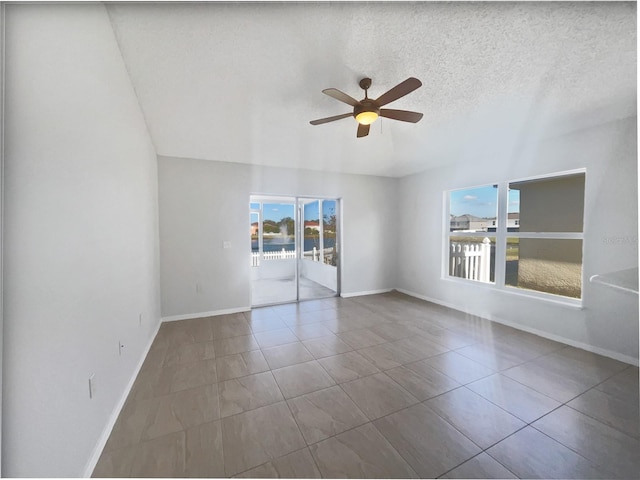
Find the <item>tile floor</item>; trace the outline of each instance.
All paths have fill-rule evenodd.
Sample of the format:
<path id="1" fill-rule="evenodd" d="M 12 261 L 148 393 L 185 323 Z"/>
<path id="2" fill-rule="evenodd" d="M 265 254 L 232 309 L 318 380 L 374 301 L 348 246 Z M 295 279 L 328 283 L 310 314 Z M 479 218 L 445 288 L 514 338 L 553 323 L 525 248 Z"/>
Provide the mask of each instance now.
<path id="1" fill-rule="evenodd" d="M 639 478 L 640 452 L 638 368 L 520 331 L 396 293 L 345 299 L 335 298 L 257 309 L 246 313 L 168 323 L 162 325 L 92 476 L 97 477 L 266 477 L 313 478 Z"/>

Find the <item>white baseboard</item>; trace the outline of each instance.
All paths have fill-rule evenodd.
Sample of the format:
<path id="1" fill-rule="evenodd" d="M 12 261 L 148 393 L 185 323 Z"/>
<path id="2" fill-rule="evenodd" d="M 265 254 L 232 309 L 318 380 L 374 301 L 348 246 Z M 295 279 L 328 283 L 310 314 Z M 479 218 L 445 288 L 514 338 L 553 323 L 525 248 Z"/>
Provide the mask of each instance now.
<path id="1" fill-rule="evenodd" d="M 639 359 L 631 356 L 622 354 L 618 352 L 591 345 L 544 331 L 523 325 L 487 314 L 478 315 L 477 312 L 474 312 L 460 306 L 412 292 L 407 290 L 398 288 L 397 291 L 413 297 L 470 314 L 480 316 L 488 320 L 492 321 L 545 338 L 594 353 L 635 366 L 639 366 Z"/>
<path id="2" fill-rule="evenodd" d="M 394 289 L 401 293 L 423 300 L 453 309 L 455 310 L 462 311 L 465 313 L 474 314 L 474 313 L 467 311 L 463 309 L 458 306 L 430 297 L 400 288 Z"/>
<path id="3" fill-rule="evenodd" d="M 357 292 L 341 293 L 341 297 L 345 298 L 349 298 L 353 297 L 370 295 L 386 293 L 390 292 L 394 289 L 390 288 L 389 289 L 385 289 L 366 291 Z"/>
<path id="4" fill-rule="evenodd" d="M 162 322 L 167 322 L 199 318 L 229 314 L 239 313 L 249 311 L 251 310 L 251 307 L 240 307 L 236 308 L 227 309 L 212 311 L 196 313 L 179 315 L 170 316 L 162 318 Z"/>
<path id="5" fill-rule="evenodd" d="M 113 410 L 111 415 L 96 445 L 90 458 L 85 467 L 82 478 L 90 478 L 97 464 L 110 435 L 123 407 L 144 362 L 160 328 L 162 322 L 160 321 L 157 325 L 154 333 L 151 337 L 139 361 L 137 366 L 126 387 L 121 397 Z"/>

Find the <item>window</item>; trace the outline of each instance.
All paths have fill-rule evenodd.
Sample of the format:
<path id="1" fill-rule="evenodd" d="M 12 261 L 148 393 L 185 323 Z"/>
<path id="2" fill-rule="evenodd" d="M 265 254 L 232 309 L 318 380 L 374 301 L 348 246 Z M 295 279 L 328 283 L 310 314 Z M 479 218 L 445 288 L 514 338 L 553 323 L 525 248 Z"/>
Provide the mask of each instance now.
<path id="1" fill-rule="evenodd" d="M 457 190 L 449 192 L 449 213 L 448 258 L 447 269 L 450 276 L 479 281 L 487 283 L 494 282 L 495 270 L 495 234 L 489 234 L 490 229 L 495 233 L 495 221 L 497 213 L 497 188 L 491 185 L 469 189 Z"/>
<path id="2" fill-rule="evenodd" d="M 445 275 L 494 285 L 496 288 L 516 290 L 535 296 L 560 296 L 569 303 L 578 302 L 582 296 L 582 265 L 585 170 L 446 192 L 445 199 L 448 211 L 447 246 Z"/>

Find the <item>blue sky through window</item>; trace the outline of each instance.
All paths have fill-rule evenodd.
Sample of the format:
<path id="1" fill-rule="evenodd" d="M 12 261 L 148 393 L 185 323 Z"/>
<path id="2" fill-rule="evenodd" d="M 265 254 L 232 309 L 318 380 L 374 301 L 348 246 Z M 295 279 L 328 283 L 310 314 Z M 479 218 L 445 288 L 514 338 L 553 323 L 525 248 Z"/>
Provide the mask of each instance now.
<path id="1" fill-rule="evenodd" d="M 318 214 L 319 208 L 318 203 L 320 202 L 314 201 L 316 202 L 305 204 L 304 207 L 304 219 L 305 221 L 312 220 L 319 220 L 319 216 Z"/>
<path id="2" fill-rule="evenodd" d="M 336 204 L 335 200 L 325 200 L 323 203 L 323 219 L 326 215 L 326 217 L 331 217 L 331 216 L 336 214 Z"/>
<path id="3" fill-rule="evenodd" d="M 320 220 L 319 209 L 319 202 L 315 201 L 304 205 L 304 221 L 313 220 Z M 323 200 L 322 207 L 322 214 L 323 218 L 325 215 L 330 216 L 335 214 L 336 204 L 336 200 Z"/>
<path id="4" fill-rule="evenodd" d="M 497 216 L 497 188 L 490 185 L 488 186 L 468 189 L 450 191 L 450 213 L 456 216 L 467 214 L 482 218 L 492 218 Z"/>
<path id="5" fill-rule="evenodd" d="M 289 217 L 294 218 L 294 204 L 269 204 L 265 203 L 263 206 L 263 216 L 264 220 L 271 220 L 279 223 L 283 218 Z"/>
<path id="6" fill-rule="evenodd" d="M 450 191 L 450 214 L 457 216 L 468 214 L 482 218 L 492 218 L 497 217 L 497 197 L 498 191 L 497 187 L 490 185 L 488 186 L 466 189 Z M 508 213 L 519 212 L 520 200 L 520 190 L 509 190 L 508 201 Z"/>

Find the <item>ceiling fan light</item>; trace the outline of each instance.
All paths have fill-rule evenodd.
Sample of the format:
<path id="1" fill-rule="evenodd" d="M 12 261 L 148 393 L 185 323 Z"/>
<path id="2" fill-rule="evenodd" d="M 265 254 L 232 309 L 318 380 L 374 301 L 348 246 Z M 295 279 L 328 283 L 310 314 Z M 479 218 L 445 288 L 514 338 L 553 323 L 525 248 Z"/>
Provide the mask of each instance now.
<path id="1" fill-rule="evenodd" d="M 355 117 L 358 122 L 359 123 L 363 125 L 369 125 L 376 121 L 379 115 L 376 112 L 372 111 L 363 111 L 359 113 L 355 116 Z"/>

